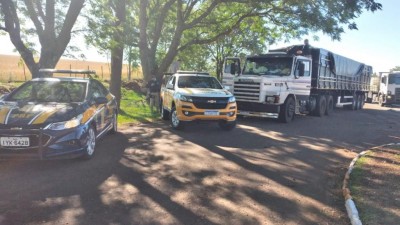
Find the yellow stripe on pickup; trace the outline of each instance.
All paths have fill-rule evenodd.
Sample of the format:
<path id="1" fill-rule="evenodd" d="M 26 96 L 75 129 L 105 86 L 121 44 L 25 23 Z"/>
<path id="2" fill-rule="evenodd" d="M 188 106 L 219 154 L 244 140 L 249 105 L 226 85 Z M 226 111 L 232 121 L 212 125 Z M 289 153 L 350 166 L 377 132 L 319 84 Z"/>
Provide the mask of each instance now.
<path id="1" fill-rule="evenodd" d="M 4 124 L 7 116 L 10 110 L 11 109 L 7 107 L 3 107 L 5 108 L 0 109 L 0 123 Z"/>

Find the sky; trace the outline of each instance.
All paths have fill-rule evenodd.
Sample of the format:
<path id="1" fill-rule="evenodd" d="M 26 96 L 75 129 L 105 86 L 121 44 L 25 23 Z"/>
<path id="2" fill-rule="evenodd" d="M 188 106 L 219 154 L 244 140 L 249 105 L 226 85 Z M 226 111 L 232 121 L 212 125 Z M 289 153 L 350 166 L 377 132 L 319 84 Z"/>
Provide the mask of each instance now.
<path id="1" fill-rule="evenodd" d="M 313 40 L 313 34 L 303 37 L 310 39 L 310 45 L 314 47 L 323 48 L 331 51 L 335 53 L 372 66 L 375 73 L 388 71 L 393 68 L 400 65 L 400 29 L 399 25 L 400 17 L 400 0 L 375 0 L 383 4 L 383 10 L 376 12 L 364 12 L 360 17 L 355 20 L 359 30 L 347 30 L 341 37 L 341 41 L 332 41 L 330 37 L 318 33 L 319 40 Z M 13 52 L 14 47 L 7 36 L 0 36 L 0 44 L 1 42 L 0 54 L 18 54 Z M 106 58 L 99 55 L 95 49 L 85 49 L 87 46 L 82 46 L 86 56 L 86 61 L 106 61 Z M 281 42 L 269 47 L 272 49 L 297 44 L 302 44 L 304 40 L 299 40 L 295 39 L 285 43 Z M 82 43 L 82 41 L 74 38 L 71 42 Z"/>

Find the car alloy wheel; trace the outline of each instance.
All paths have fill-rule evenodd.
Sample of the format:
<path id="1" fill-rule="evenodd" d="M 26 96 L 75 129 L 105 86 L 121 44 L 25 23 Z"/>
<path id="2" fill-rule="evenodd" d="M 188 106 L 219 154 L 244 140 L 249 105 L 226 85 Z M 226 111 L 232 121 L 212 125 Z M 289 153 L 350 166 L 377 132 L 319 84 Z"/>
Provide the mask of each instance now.
<path id="1" fill-rule="evenodd" d="M 90 159 L 93 155 L 95 150 L 96 142 L 96 137 L 95 132 L 93 127 L 90 127 L 88 131 L 87 137 L 86 140 L 86 148 L 84 157 L 87 159 Z"/>

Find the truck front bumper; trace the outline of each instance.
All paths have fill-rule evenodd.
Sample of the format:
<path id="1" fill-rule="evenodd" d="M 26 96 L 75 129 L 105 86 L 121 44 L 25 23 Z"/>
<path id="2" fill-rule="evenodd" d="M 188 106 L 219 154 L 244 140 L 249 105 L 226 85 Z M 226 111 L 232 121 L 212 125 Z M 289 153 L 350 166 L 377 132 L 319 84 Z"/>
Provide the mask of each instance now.
<path id="1" fill-rule="evenodd" d="M 269 104 L 261 103 L 249 102 L 239 101 L 237 102 L 238 108 L 238 115 L 249 116 L 263 117 L 270 118 L 277 118 L 279 114 L 280 110 L 280 105 L 274 104 Z"/>

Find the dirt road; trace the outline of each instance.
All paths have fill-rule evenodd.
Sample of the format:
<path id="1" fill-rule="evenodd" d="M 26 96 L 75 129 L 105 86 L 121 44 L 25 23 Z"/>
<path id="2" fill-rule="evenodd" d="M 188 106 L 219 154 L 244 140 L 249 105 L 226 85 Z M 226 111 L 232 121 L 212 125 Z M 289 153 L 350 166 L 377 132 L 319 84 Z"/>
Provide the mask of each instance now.
<path id="1" fill-rule="evenodd" d="M 221 131 L 216 124 L 193 124 L 182 132 L 171 131 L 167 123 L 144 124 L 122 129 L 121 133 L 107 137 L 98 143 L 95 158 L 89 161 L 75 160 L 40 161 L 0 161 L 0 224 L 191 224 L 308 224 L 348 224 L 340 189 L 345 169 L 355 153 L 370 147 L 392 142 L 400 142 L 400 109 L 381 108 L 376 105 L 367 104 L 365 110 L 358 112 L 339 110 L 329 117 L 298 116 L 291 124 L 282 124 L 273 120 L 244 118 L 240 120 L 238 127 L 230 132 Z"/>

